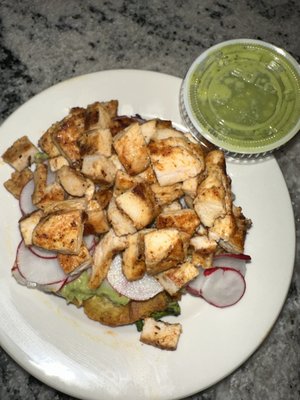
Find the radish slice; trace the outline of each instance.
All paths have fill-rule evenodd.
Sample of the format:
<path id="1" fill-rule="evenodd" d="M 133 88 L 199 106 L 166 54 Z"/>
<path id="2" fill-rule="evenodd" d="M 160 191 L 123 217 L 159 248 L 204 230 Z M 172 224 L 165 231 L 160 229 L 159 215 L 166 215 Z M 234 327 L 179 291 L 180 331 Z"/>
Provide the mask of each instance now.
<path id="1" fill-rule="evenodd" d="M 186 288 L 189 293 L 195 296 L 201 297 L 209 303 L 217 307 L 222 308 L 230 306 L 237 303 L 243 296 L 246 289 L 246 285 L 244 277 L 240 272 L 233 268 L 227 267 L 214 267 L 205 270 L 201 269 L 199 275 L 192 281 L 188 284 Z"/>
<path id="2" fill-rule="evenodd" d="M 136 281 L 128 281 L 124 275 L 122 271 L 122 257 L 118 254 L 114 259 L 111 265 L 107 276 L 107 280 L 114 289 L 121 294 L 133 300 L 141 301 L 149 299 L 153 297 L 164 290 L 160 284 L 155 278 L 148 275 L 144 275 L 144 277 Z"/>
<path id="3" fill-rule="evenodd" d="M 57 254 L 56 252 L 43 249 L 36 246 L 29 246 L 28 248 L 32 253 L 38 257 L 45 259 L 52 259 L 57 258 Z"/>
<path id="4" fill-rule="evenodd" d="M 20 209 L 23 215 L 29 214 L 36 210 L 37 209 L 35 205 L 33 205 L 32 200 L 32 196 L 34 189 L 34 182 L 32 178 L 23 188 L 20 195 L 19 203 Z"/>
<path id="5" fill-rule="evenodd" d="M 68 277 L 64 272 L 60 266 L 56 258 L 42 258 L 37 256 L 27 247 L 25 245 L 23 241 L 19 245 L 17 250 L 16 263 L 16 267 L 18 267 L 19 272 L 26 282 L 30 282 L 30 284 L 37 285 L 47 285 L 64 282 Z"/>
<path id="6" fill-rule="evenodd" d="M 186 287 L 187 291 L 192 295 L 201 297 L 201 291 L 204 284 L 206 277 L 205 279 L 204 270 L 201 268 L 199 268 L 199 275 L 189 283 Z"/>
<path id="7" fill-rule="evenodd" d="M 232 268 L 216 267 L 215 268 L 211 268 L 204 271 L 205 280 L 203 285 L 201 289 L 201 296 L 209 303 L 217 307 L 221 308 L 230 306 L 236 304 L 243 296 L 245 292 L 246 286 L 245 280 L 242 274 L 238 271 Z"/>
<path id="8" fill-rule="evenodd" d="M 249 255 L 241 254 L 231 254 L 223 253 L 225 254 L 220 254 L 214 257 L 213 263 L 213 267 L 226 267 L 234 269 L 238 271 L 244 276 L 245 276 L 246 272 L 246 263 L 252 259 Z"/>

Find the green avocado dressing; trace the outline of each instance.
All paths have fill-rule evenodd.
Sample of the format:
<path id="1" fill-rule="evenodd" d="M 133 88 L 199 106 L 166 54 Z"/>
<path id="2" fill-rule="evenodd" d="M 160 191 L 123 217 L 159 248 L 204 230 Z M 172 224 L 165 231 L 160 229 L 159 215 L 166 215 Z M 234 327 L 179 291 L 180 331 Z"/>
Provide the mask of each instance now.
<path id="1" fill-rule="evenodd" d="M 60 295 L 65 298 L 69 302 L 75 302 L 81 305 L 83 301 L 91 297 L 95 296 L 105 296 L 114 303 L 118 305 L 126 305 L 131 300 L 125 296 L 121 295 L 116 291 L 112 287 L 105 279 L 98 289 L 91 289 L 88 284 L 89 280 L 89 276 L 86 270 L 78 278 L 67 284 L 63 288 L 60 292 Z"/>
<path id="2" fill-rule="evenodd" d="M 245 150 L 255 151 L 264 147 L 271 147 L 286 136 L 299 124 L 300 116 L 300 76 L 292 62 L 280 52 L 256 43 L 240 43 L 226 45 L 209 53 L 207 58 L 195 65 L 188 82 L 188 95 L 193 116 L 201 127 L 201 131 L 206 133 L 209 139 L 216 145 L 232 151 Z"/>

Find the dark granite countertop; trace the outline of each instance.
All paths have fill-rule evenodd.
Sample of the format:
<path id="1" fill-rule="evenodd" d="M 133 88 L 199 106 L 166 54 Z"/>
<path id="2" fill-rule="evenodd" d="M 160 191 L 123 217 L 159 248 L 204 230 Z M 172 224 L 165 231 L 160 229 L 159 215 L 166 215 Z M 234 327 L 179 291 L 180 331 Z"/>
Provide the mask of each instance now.
<path id="1" fill-rule="evenodd" d="M 203 50 L 221 41 L 241 37 L 265 40 L 286 49 L 300 62 L 299 22 L 300 14 L 300 2 L 290 0 L 202 0 L 147 1 L 127 0 L 87 1 L 74 0 L 22 1 L 0 0 L 0 62 L 1 74 L 0 85 L 1 101 L 0 106 L 1 122 L 23 103 L 45 88 L 71 77 L 96 71 L 120 68 L 128 68 L 152 70 L 183 77 L 190 63 Z M 263 399 L 280 400 L 295 400 L 300 398 L 300 254 L 298 246 L 296 256 L 296 265 L 292 282 L 285 305 L 278 320 L 269 335 L 259 349 L 236 371 L 219 383 L 189 399 L 218 400 L 259 400 Z M 64 400 L 71 398 L 48 387 L 31 376 L 14 362 L 4 350 L 0 349 L 0 400 L 7 400 Z M 284 175 L 291 197 L 297 229 L 297 242 L 300 236 L 299 224 L 300 216 L 300 135 L 275 154 Z"/>

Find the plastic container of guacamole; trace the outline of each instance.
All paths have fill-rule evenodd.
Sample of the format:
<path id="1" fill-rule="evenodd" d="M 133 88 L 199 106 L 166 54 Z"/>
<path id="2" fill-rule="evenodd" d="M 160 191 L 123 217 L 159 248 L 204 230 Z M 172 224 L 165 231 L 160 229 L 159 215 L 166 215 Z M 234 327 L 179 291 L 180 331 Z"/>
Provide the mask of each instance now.
<path id="1" fill-rule="evenodd" d="M 245 158 L 264 156 L 283 145 L 300 131 L 300 67 L 296 60 L 284 50 L 263 41 L 247 39 L 239 39 L 226 41 L 209 48 L 196 59 L 189 69 L 183 81 L 180 97 L 180 108 L 183 119 L 188 128 L 199 138 L 224 150 L 230 155 Z"/>

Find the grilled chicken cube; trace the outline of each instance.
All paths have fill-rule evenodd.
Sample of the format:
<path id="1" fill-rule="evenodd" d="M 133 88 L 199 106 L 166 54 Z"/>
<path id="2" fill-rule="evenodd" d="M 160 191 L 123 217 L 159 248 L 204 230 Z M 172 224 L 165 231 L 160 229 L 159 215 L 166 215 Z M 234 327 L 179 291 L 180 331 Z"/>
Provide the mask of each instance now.
<path id="1" fill-rule="evenodd" d="M 92 273 L 90 279 L 90 287 L 96 289 L 102 282 L 106 277 L 114 255 L 119 252 L 125 249 L 127 245 L 127 236 L 118 237 L 114 232 L 112 228 L 108 233 L 106 233 L 96 247 L 93 257 Z"/>
<path id="2" fill-rule="evenodd" d="M 112 121 L 111 120 L 115 117 L 117 113 L 118 103 L 116 100 L 112 100 L 111 102 L 105 103 L 96 102 L 87 106 L 85 118 L 85 131 L 99 128 L 102 129 L 109 129 L 111 125 Z"/>
<path id="3" fill-rule="evenodd" d="M 247 220 L 243 214 L 240 207 L 235 207 L 234 205 L 233 210 L 234 210 L 233 214 L 229 214 L 222 218 L 217 219 L 214 224 L 209 230 L 209 237 L 217 241 L 222 248 L 228 252 L 233 253 L 243 253 L 244 249 L 244 244 L 247 231 L 251 225 L 251 221 Z"/>
<path id="4" fill-rule="evenodd" d="M 151 165 L 149 165 L 144 171 L 137 175 L 136 174 L 136 178 L 140 178 L 148 184 L 151 185 L 158 182 L 157 181 L 156 176 L 153 169 Z"/>
<path id="5" fill-rule="evenodd" d="M 87 206 L 87 200 L 84 198 L 77 198 L 75 199 L 71 199 L 56 201 L 52 201 L 47 203 L 43 205 L 43 210 L 45 214 L 49 214 L 54 212 L 63 211 L 77 210 L 81 211 L 85 211 Z"/>
<path id="6" fill-rule="evenodd" d="M 34 184 L 34 191 L 32 195 L 32 200 L 33 204 L 36 204 L 41 201 L 45 193 L 45 191 L 47 184 L 47 175 L 48 171 L 47 170 L 47 166 L 41 163 L 36 165 L 36 168 L 33 174 Z"/>
<path id="7" fill-rule="evenodd" d="M 164 206 L 163 207 L 161 212 L 162 214 L 165 213 L 173 211 L 178 211 L 182 209 L 182 205 L 181 205 L 180 201 L 176 200 L 171 203 Z"/>
<path id="8" fill-rule="evenodd" d="M 156 200 L 158 204 L 162 206 L 167 205 L 178 199 L 184 194 L 182 188 L 182 184 L 178 183 L 166 186 L 162 186 L 157 183 L 151 184 L 151 188 L 154 194 Z"/>
<path id="9" fill-rule="evenodd" d="M 106 157 L 110 157 L 112 154 L 112 137 L 111 133 L 109 129 L 102 129 L 98 128 L 91 131 L 86 132 L 81 136 L 79 140 L 79 144 L 81 156 L 97 154 L 100 154 Z"/>
<path id="10" fill-rule="evenodd" d="M 90 178 L 93 182 L 97 183 L 106 184 L 112 184 L 114 181 L 116 173 L 116 168 L 113 162 L 109 159 L 102 155 L 94 154 L 96 155 L 88 155 L 84 157 L 83 156 L 81 172 L 86 176 Z"/>
<path id="11" fill-rule="evenodd" d="M 159 282 L 168 293 L 173 296 L 189 282 L 197 276 L 198 276 L 199 272 L 198 268 L 193 265 L 191 262 L 186 262 L 178 266 L 167 270 L 157 275 L 156 277 Z"/>
<path id="12" fill-rule="evenodd" d="M 84 131 L 85 113 L 85 109 L 77 107 L 71 109 L 69 115 L 57 124 L 53 130 L 51 135 L 53 141 L 55 145 L 59 150 L 59 151 L 69 162 L 72 165 L 79 166 L 81 157 L 79 148 L 78 141 Z"/>
<path id="13" fill-rule="evenodd" d="M 131 220 L 136 228 L 137 229 L 141 229 L 145 227 L 153 221 L 157 214 L 158 210 L 155 200 L 154 195 L 150 187 L 144 183 L 139 183 L 130 190 L 120 195 L 116 199 L 116 203 L 120 210 L 124 212 Z"/>
<path id="14" fill-rule="evenodd" d="M 223 217 L 226 215 L 225 200 L 225 191 L 223 187 L 217 187 L 205 188 L 200 186 L 197 196 L 194 202 L 194 208 L 200 219 L 202 224 L 203 224 L 207 227 L 212 227 L 214 223 L 219 217 Z"/>
<path id="15" fill-rule="evenodd" d="M 50 169 L 52 172 L 56 172 L 57 171 L 64 166 L 68 166 L 69 164 L 66 158 L 60 155 L 58 156 L 56 156 L 49 159 L 48 161 Z"/>
<path id="16" fill-rule="evenodd" d="M 43 211 L 39 210 L 35 211 L 29 215 L 22 218 L 19 222 L 19 226 L 22 237 L 26 246 L 28 246 L 32 245 L 32 235 L 35 228 L 39 222 L 43 215 Z"/>
<path id="17" fill-rule="evenodd" d="M 177 229 L 187 233 L 188 235 L 192 236 L 200 223 L 200 219 L 194 211 L 190 209 L 180 209 L 182 210 L 170 211 L 165 211 L 158 216 L 156 220 L 156 225 L 158 229 L 167 228 L 177 228 Z"/>
<path id="18" fill-rule="evenodd" d="M 95 191 L 94 196 L 94 198 L 98 203 L 102 209 L 105 209 L 108 205 L 111 199 L 113 194 L 112 190 L 106 188 L 104 189 L 99 189 L 99 188 Z"/>
<path id="19" fill-rule="evenodd" d="M 156 141 L 151 141 L 148 147 L 149 148 L 152 165 L 158 181 L 161 186 L 166 186 L 174 184 L 196 176 L 202 172 L 204 168 L 204 160 L 195 154 L 194 150 L 185 140 L 177 138 L 172 138 Z M 170 139 L 177 139 L 175 140 Z"/>
<path id="20" fill-rule="evenodd" d="M 86 220 L 84 224 L 84 234 L 96 234 L 96 235 L 104 233 L 108 231 L 110 227 L 107 217 L 106 211 L 102 209 L 99 203 L 95 200 L 91 200 L 87 203 L 87 207 L 85 211 L 86 215 Z"/>
<path id="21" fill-rule="evenodd" d="M 4 182 L 4 187 L 17 199 L 19 199 L 22 191 L 25 185 L 33 178 L 33 174 L 31 170 L 28 168 L 26 168 L 21 171 L 16 171 L 12 172 L 11 177 L 11 178 Z"/>
<path id="22" fill-rule="evenodd" d="M 190 245 L 193 246 L 194 250 L 198 252 L 207 253 L 215 253 L 217 248 L 217 242 L 214 240 L 205 235 L 198 235 L 193 237 L 192 237 L 190 241 Z"/>
<path id="23" fill-rule="evenodd" d="M 213 262 L 214 254 L 212 253 L 200 252 L 196 251 L 192 253 L 192 257 L 191 261 L 196 267 L 200 267 L 204 269 L 210 268 L 213 266 Z"/>
<path id="24" fill-rule="evenodd" d="M 114 196 L 110 201 L 107 212 L 108 219 L 112 226 L 117 236 L 127 235 L 128 234 L 132 234 L 136 232 L 136 229 L 134 225 L 132 220 L 122 211 L 119 209 L 117 205 Z"/>
<path id="25" fill-rule="evenodd" d="M 70 195 L 74 197 L 80 197 L 84 196 L 86 192 L 89 185 L 87 179 L 78 171 L 68 166 L 62 166 L 57 173 L 57 177 L 59 182 L 65 191 Z"/>
<path id="26" fill-rule="evenodd" d="M 156 131 L 157 120 L 150 120 L 140 125 L 141 131 L 142 134 L 147 145 L 150 141 L 154 135 L 155 135 Z"/>
<path id="27" fill-rule="evenodd" d="M 182 189 L 185 195 L 186 195 L 193 199 L 195 198 L 197 194 L 198 182 L 198 177 L 192 177 L 194 178 L 190 178 L 184 181 L 182 185 Z"/>
<path id="28" fill-rule="evenodd" d="M 32 240 L 33 244 L 44 249 L 56 251 L 60 253 L 74 254 L 78 254 L 81 247 L 83 233 L 82 212 L 78 210 L 71 210 L 69 211 L 62 211 L 46 215 L 46 216 L 42 218 L 33 231 Z"/>
<path id="29" fill-rule="evenodd" d="M 187 250 L 189 241 L 189 236 L 185 233 L 173 228 L 168 228 L 164 229 L 157 229 L 149 232 L 144 235 L 145 257 L 146 268 L 149 275 L 154 275 L 175 266 L 184 261 L 187 254 Z"/>
<path id="30" fill-rule="evenodd" d="M 146 267 L 144 259 L 144 251 L 140 233 L 138 232 L 132 235 L 128 235 L 128 247 L 124 250 L 122 260 L 123 261 L 122 265 L 122 269 L 125 276 L 127 280 L 132 281 L 140 279 L 143 277 L 146 271 Z"/>
<path id="31" fill-rule="evenodd" d="M 134 187 L 137 183 L 141 181 L 142 180 L 130 175 L 126 172 L 121 170 L 118 170 L 116 174 L 114 186 L 114 195 L 117 196 L 130 189 Z"/>
<path id="32" fill-rule="evenodd" d="M 165 322 L 161 321 L 157 321 L 153 318 L 147 317 L 144 321 L 144 325 L 140 337 L 140 342 L 165 350 L 176 350 L 178 345 L 179 338 L 182 332 L 182 326 L 178 323 L 172 324 Z"/>
<path id="33" fill-rule="evenodd" d="M 50 128 L 42 135 L 38 142 L 39 145 L 44 152 L 51 158 L 57 157 L 60 156 L 60 151 L 53 141 L 52 134 L 55 131 L 59 128 L 59 122 L 55 122 L 57 123 L 52 124 Z"/>
<path id="34" fill-rule="evenodd" d="M 115 136 L 113 144 L 119 159 L 127 172 L 132 175 L 135 175 L 145 170 L 149 166 L 150 160 L 148 151 L 147 146 L 141 131 L 140 125 L 137 123 L 133 123 Z"/>
<path id="35" fill-rule="evenodd" d="M 82 243 L 78 254 L 77 255 L 69 254 L 58 254 L 58 256 L 57 257 L 60 265 L 66 274 L 74 275 L 88 268 L 92 263 L 92 258 L 89 253 L 89 251 L 84 243 Z"/>
<path id="36" fill-rule="evenodd" d="M 4 153 L 2 157 L 5 162 L 9 164 L 17 171 L 21 171 L 31 165 L 35 155 L 38 151 L 37 147 L 33 145 L 27 136 L 23 136 L 15 141 Z"/>

